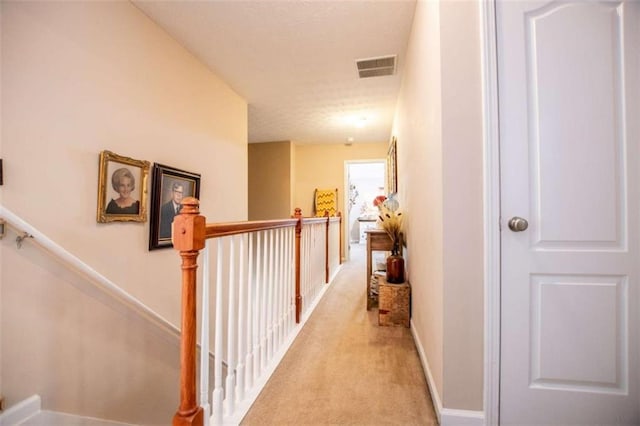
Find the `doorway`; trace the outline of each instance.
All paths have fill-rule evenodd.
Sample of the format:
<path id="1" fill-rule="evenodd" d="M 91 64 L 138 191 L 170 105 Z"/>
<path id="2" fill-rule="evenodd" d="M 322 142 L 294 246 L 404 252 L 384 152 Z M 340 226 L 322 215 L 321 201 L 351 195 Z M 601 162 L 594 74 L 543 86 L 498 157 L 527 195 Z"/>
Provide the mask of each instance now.
<path id="1" fill-rule="evenodd" d="M 366 244 L 364 231 L 375 226 L 378 214 L 373 202 L 375 197 L 381 195 L 386 195 L 385 181 L 386 162 L 383 158 L 378 160 L 355 160 L 345 161 L 345 198 L 344 202 L 345 212 L 344 240 L 346 245 L 345 260 L 349 260 L 351 246 Z"/>

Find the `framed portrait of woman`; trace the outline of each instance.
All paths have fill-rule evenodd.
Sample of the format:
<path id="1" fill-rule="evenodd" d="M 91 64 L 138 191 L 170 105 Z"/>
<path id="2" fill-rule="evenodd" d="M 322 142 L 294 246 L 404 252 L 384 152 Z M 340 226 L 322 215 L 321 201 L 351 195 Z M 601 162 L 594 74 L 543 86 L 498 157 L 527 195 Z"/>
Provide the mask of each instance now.
<path id="1" fill-rule="evenodd" d="M 100 153 L 97 213 L 97 222 L 101 223 L 114 222 L 147 222 L 147 184 L 150 166 L 149 161 L 137 160 L 116 154 L 110 151 L 106 150 Z"/>

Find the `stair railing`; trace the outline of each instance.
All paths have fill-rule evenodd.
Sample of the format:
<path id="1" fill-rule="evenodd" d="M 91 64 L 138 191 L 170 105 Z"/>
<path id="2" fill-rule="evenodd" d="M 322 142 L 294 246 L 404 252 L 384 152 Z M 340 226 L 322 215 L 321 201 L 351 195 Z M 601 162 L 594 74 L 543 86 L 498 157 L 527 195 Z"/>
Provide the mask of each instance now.
<path id="1" fill-rule="evenodd" d="M 303 218 L 299 208 L 291 219 L 218 224 L 206 224 L 199 211 L 197 198 L 187 198 L 173 224 L 173 245 L 182 258 L 182 319 L 180 405 L 174 417 L 173 425 L 237 424 L 246 413 L 326 289 L 326 284 L 338 270 L 341 258 L 341 218 Z M 197 258 L 202 249 L 203 255 L 200 381 L 199 405 L 196 400 L 196 304 Z M 209 393 L 209 339 L 213 335 L 213 390 Z"/>

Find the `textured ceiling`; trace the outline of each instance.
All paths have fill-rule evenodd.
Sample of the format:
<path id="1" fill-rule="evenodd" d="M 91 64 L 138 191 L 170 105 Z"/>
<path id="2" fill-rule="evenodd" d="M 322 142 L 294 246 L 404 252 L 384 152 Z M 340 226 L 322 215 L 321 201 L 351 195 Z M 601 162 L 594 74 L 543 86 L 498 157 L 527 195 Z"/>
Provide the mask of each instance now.
<path id="1" fill-rule="evenodd" d="M 174 1 L 134 0 L 134 4 L 190 51 L 247 100 L 249 107 L 249 142 L 260 142 L 289 140 L 301 143 L 342 143 L 352 136 L 355 142 L 380 142 L 389 140 L 406 47 L 415 8 L 415 0 L 371 1 L 350 0 L 274 1 L 263 0 L 243 1 Z M 359 79 L 355 63 L 357 59 L 370 58 L 398 54 L 396 75 Z M 362 118 L 366 119 L 364 127 L 356 126 Z"/>

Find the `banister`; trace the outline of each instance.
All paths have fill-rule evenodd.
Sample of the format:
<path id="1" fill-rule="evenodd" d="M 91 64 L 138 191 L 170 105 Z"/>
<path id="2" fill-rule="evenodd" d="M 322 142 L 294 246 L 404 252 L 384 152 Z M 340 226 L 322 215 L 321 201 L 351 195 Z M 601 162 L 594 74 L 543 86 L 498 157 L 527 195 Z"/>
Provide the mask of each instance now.
<path id="1" fill-rule="evenodd" d="M 214 366 L 215 382 L 211 406 L 213 424 L 223 424 L 229 415 L 234 415 L 238 401 L 242 399 L 248 385 L 262 374 L 284 341 L 295 310 L 295 323 L 303 322 L 316 300 L 323 283 L 329 282 L 329 230 L 335 231 L 334 223 L 339 223 L 338 233 L 341 234 L 341 217 L 324 217 L 304 218 L 300 209 L 289 219 L 207 224 L 204 216 L 200 215 L 198 199 L 187 197 L 182 202 L 183 207 L 172 223 L 172 242 L 182 259 L 182 315 L 180 404 L 173 421 L 173 425 L 202 425 L 204 411 L 201 405 L 207 405 L 206 398 L 197 407 L 195 374 L 196 282 L 197 258 L 207 239 L 218 238 L 217 265 L 222 265 L 224 237 L 232 237 L 228 244 L 230 268 L 223 284 L 222 267 L 216 267 L 216 305 L 215 360 L 222 360 L 223 340 L 222 331 L 223 311 L 227 317 L 227 356 L 230 369 L 227 373 L 225 386 L 223 388 L 221 362 L 216 362 Z M 253 319 L 243 320 L 245 305 L 231 306 L 237 300 L 245 300 L 244 286 L 244 266 L 238 268 L 239 280 L 235 279 L 234 236 L 256 233 L 255 259 L 261 259 L 261 246 L 264 253 L 262 259 L 255 262 L 255 297 L 251 293 L 254 286 L 247 284 L 246 312 L 253 314 L 249 301 L 254 299 L 256 312 L 260 316 L 259 321 Z M 315 270 L 316 283 L 305 284 L 304 303 L 301 291 L 301 258 L 307 259 L 309 247 L 313 247 L 314 264 L 322 267 L 323 260 L 326 273 Z M 226 286 L 228 295 L 227 311 L 223 308 L 222 285 Z M 282 246 L 285 234 L 289 245 L 285 253 L 273 249 Z M 295 289 L 292 281 L 283 278 L 288 273 L 292 279 L 292 261 L 295 265 Z M 253 278 L 253 261 L 248 259 L 248 276 Z M 255 254 L 252 248 L 253 238 L 248 238 L 250 254 Z M 238 327 L 242 329 L 239 333 L 239 341 L 232 335 Z M 248 340 L 246 347 L 254 346 L 244 354 L 244 340 Z M 301 239 L 305 245 L 305 255 L 301 254 Z M 261 244 L 261 236 L 268 237 L 268 243 Z M 234 285 L 237 280 L 239 288 L 237 294 Z M 244 329 L 242 324 L 247 324 L 246 337 Z M 239 239 L 241 248 L 244 240 Z M 247 377 L 243 358 L 246 362 Z"/>
<path id="2" fill-rule="evenodd" d="M 254 232 L 295 226 L 299 219 L 281 219 L 279 220 L 267 220 L 259 221 L 239 222 L 217 223 L 211 223 L 206 225 L 205 238 L 214 238 L 218 237 L 236 235 L 249 232 Z"/>

